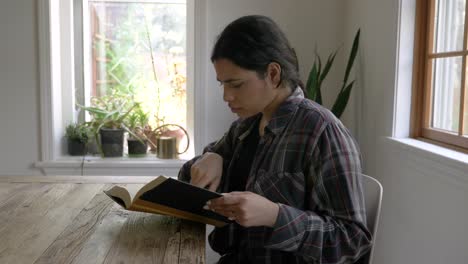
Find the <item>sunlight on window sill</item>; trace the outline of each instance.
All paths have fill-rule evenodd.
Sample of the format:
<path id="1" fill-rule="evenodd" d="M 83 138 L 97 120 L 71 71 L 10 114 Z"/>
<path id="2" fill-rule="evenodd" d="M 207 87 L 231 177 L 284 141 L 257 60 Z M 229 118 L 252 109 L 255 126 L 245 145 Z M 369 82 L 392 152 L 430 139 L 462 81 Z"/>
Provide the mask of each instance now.
<path id="1" fill-rule="evenodd" d="M 137 156 L 133 157 L 131 156 L 125 155 L 121 157 L 102 157 L 98 155 L 74 156 L 62 156 L 54 160 L 44 162 L 44 163 L 71 164 L 77 164 L 83 162 L 87 164 L 109 164 L 116 165 L 120 164 L 123 166 L 127 165 L 150 164 L 154 164 L 175 165 L 182 164 L 190 159 L 189 155 L 180 155 L 178 159 L 163 159 L 157 158 L 155 154 L 149 154 L 144 156 Z"/>
<path id="2" fill-rule="evenodd" d="M 127 176 L 149 176 L 158 175 L 177 176 L 179 170 L 185 162 L 190 159 L 189 155 L 182 155 L 177 159 L 158 159 L 155 154 L 149 154 L 145 157 L 127 157 L 129 156 L 110 158 L 103 158 L 99 156 L 63 156 L 53 160 L 40 161 L 35 163 L 34 167 L 40 169 L 44 175 L 79 175 L 96 176 L 100 175 Z"/>

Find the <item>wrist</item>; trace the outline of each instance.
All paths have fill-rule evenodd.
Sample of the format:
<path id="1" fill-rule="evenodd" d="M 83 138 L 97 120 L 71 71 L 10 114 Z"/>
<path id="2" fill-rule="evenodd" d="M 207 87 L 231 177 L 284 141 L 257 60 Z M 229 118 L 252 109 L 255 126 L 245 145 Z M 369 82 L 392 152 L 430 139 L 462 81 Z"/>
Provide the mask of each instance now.
<path id="1" fill-rule="evenodd" d="M 279 205 L 277 203 L 273 203 L 272 201 L 271 206 L 271 215 L 269 223 L 266 225 L 269 227 L 274 227 L 276 223 L 278 217 L 279 211 Z"/>

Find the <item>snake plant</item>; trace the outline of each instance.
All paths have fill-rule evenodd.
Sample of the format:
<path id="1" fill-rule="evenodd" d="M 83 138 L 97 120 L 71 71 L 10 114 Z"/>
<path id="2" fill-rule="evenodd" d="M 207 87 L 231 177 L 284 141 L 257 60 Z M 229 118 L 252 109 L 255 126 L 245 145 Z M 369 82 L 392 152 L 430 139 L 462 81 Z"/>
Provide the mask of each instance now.
<path id="1" fill-rule="evenodd" d="M 322 61 L 320 57 L 317 53 L 315 55 L 316 59 L 309 74 L 306 86 L 307 96 L 310 99 L 322 105 L 322 99 L 321 86 L 332 66 L 338 51 L 336 50 L 329 55 L 322 70 Z M 341 89 L 336 98 L 331 110 L 336 117 L 340 118 L 346 107 L 355 81 L 348 81 L 351 70 L 358 51 L 360 34 L 360 30 L 358 30 L 354 38 L 350 56 L 349 56 L 345 73 Z"/>

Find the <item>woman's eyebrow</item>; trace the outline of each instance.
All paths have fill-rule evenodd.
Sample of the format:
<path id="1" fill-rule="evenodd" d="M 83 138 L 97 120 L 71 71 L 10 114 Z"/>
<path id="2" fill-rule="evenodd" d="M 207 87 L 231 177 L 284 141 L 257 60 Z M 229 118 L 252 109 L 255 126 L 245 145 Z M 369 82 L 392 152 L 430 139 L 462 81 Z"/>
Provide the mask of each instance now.
<path id="1" fill-rule="evenodd" d="M 244 81 L 241 79 L 237 79 L 233 78 L 225 80 L 224 81 L 220 80 L 217 78 L 217 81 L 221 83 L 231 83 L 237 81 Z"/>

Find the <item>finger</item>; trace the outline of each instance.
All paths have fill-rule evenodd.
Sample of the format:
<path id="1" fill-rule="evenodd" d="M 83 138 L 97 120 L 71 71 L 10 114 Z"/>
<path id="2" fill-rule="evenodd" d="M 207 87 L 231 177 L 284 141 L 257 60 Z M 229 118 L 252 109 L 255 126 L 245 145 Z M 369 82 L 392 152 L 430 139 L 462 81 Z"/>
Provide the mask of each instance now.
<path id="1" fill-rule="evenodd" d="M 190 183 L 193 184 L 194 184 L 194 183 L 199 181 L 200 175 L 198 168 L 196 166 L 192 165 L 190 173 L 191 178 Z"/>
<path id="2" fill-rule="evenodd" d="M 232 221 L 232 220 L 236 220 L 236 213 L 233 211 L 231 211 L 229 212 L 227 218 L 228 216 L 228 219 Z"/>
<path id="3" fill-rule="evenodd" d="M 242 191 L 233 191 L 228 194 L 235 195 L 244 195 L 250 192 Z"/>
<path id="4" fill-rule="evenodd" d="M 202 179 L 198 178 L 195 178 L 191 180 L 190 183 L 191 184 L 198 187 L 203 187 L 202 184 Z"/>
<path id="5" fill-rule="evenodd" d="M 237 221 L 237 218 L 238 220 L 240 216 L 234 211 L 230 210 L 221 210 L 216 212 L 217 213 L 226 217 L 230 220 L 233 221 Z"/>
<path id="6" fill-rule="evenodd" d="M 195 172 L 191 179 L 190 183 L 195 186 L 203 188 L 209 184 L 209 177 L 207 177 L 206 173 L 202 173 L 197 170 L 193 171 Z"/>
<path id="7" fill-rule="evenodd" d="M 200 181 L 200 178 L 198 176 L 194 175 L 192 175 L 190 182 L 190 184 L 194 185 L 198 185 Z"/>
<path id="8" fill-rule="evenodd" d="M 205 176 L 201 178 L 196 181 L 193 182 L 195 183 L 191 183 L 194 185 L 201 188 L 204 188 L 210 184 L 210 178 L 205 175 L 203 175 Z"/>
<path id="9" fill-rule="evenodd" d="M 237 195 L 233 195 L 230 193 L 224 193 L 222 197 L 217 198 L 210 200 L 211 205 L 209 206 L 214 207 L 225 207 L 230 205 L 234 205 L 238 204 L 241 198 L 241 197 Z"/>
<path id="10" fill-rule="evenodd" d="M 212 211 L 218 214 L 222 215 L 226 217 L 235 217 L 235 215 L 236 215 L 234 210 L 225 209 L 220 208 L 218 209 L 212 209 Z"/>
<path id="11" fill-rule="evenodd" d="M 226 210 L 235 210 L 240 207 L 238 203 L 232 204 L 227 204 L 221 203 L 214 201 L 216 199 L 214 199 L 207 201 L 206 204 L 207 205 L 209 209 Z M 220 198 L 215 198 L 218 199 Z"/>
<path id="12" fill-rule="evenodd" d="M 220 183 L 220 177 L 217 177 L 209 186 L 209 190 L 215 192 L 217 189 Z"/>
<path id="13" fill-rule="evenodd" d="M 203 208 L 208 210 L 217 211 L 215 212 L 226 211 L 238 211 L 239 207 L 239 205 L 237 204 L 226 204 L 215 201 L 216 200 L 221 199 L 219 198 L 214 198 L 216 199 L 208 200 Z"/>

